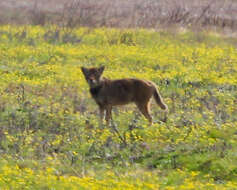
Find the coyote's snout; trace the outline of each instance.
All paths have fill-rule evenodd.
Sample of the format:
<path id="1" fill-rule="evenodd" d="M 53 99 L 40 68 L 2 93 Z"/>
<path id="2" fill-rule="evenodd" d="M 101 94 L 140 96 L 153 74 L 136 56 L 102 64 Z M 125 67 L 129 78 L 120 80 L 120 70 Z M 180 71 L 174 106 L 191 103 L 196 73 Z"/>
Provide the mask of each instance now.
<path id="1" fill-rule="evenodd" d="M 92 96 L 98 105 L 100 112 L 100 118 L 102 122 L 104 115 L 104 111 L 106 111 L 106 116 L 105 118 L 108 126 L 110 120 L 112 117 L 111 111 L 113 106 L 127 104 L 133 101 L 137 106 L 142 114 L 148 119 L 151 124 L 152 122 L 152 118 L 150 114 L 150 100 L 153 95 L 156 102 L 162 109 L 167 110 L 168 108 L 166 104 L 164 103 L 162 98 L 155 84 L 150 81 L 131 78 L 120 79 L 116 80 L 111 80 L 104 78 L 102 78 L 102 74 L 104 70 L 104 66 L 97 68 L 88 68 L 80 67 L 90 87 L 90 92 Z"/>

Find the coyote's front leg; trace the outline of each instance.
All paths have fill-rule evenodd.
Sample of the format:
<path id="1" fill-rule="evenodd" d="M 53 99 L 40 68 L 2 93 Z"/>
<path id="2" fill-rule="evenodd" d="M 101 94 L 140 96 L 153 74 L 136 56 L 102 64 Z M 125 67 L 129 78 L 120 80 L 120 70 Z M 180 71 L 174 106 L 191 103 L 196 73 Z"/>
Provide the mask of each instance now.
<path id="1" fill-rule="evenodd" d="M 111 107 L 110 105 L 106 107 L 106 118 L 105 116 L 106 121 L 106 125 L 109 126 L 110 122 L 110 121 L 112 118 L 112 105 Z"/>
<path id="2" fill-rule="evenodd" d="M 103 107 L 99 107 L 100 117 L 100 125 L 103 125 L 104 115 L 104 113 L 105 109 Z"/>

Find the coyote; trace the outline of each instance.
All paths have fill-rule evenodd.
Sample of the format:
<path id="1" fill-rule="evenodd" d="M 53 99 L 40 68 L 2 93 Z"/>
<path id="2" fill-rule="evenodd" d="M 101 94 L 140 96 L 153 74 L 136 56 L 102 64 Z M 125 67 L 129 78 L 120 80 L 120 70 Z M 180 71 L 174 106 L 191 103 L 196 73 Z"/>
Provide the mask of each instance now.
<path id="1" fill-rule="evenodd" d="M 124 105 L 129 103 L 134 102 L 140 111 L 148 120 L 152 125 L 152 118 L 149 112 L 150 104 L 150 100 L 153 95 L 156 101 L 156 102 L 162 109 L 167 111 L 168 109 L 157 89 L 156 85 L 150 81 L 131 78 L 120 79 L 116 80 L 112 80 L 102 77 L 103 72 L 105 67 L 103 66 L 98 68 L 92 67 L 94 68 L 90 68 L 80 67 L 90 88 L 90 93 L 97 104 L 98 104 L 100 113 L 100 119 L 102 123 L 104 116 L 104 111 L 106 111 L 106 115 L 105 119 L 108 126 L 111 118 L 112 120 L 112 106 L 120 105 Z"/>

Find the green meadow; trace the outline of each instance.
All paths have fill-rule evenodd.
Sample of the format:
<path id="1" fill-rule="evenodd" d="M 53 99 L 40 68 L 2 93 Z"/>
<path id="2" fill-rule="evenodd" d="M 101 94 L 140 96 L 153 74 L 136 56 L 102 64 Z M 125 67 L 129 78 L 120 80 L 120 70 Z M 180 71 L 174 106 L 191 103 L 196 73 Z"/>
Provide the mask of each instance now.
<path id="1" fill-rule="evenodd" d="M 237 59 L 236 39 L 224 37 L 214 33 L 196 33 L 187 31 L 175 32 L 139 29 L 79 28 L 75 29 L 61 28 L 54 26 L 17 26 L 7 25 L 0 28 L 0 189 L 8 190 L 15 189 L 55 190 L 68 189 L 149 189 L 176 190 L 180 189 L 195 190 L 232 190 L 237 189 Z M 150 126 L 145 118 L 141 115 L 133 104 L 114 108 L 113 113 L 114 125 L 110 127 L 99 125 L 99 110 L 89 93 L 89 88 L 80 69 L 81 66 L 89 67 L 105 65 L 104 76 L 113 79 L 136 77 L 153 81 L 158 87 L 161 94 L 169 108 L 167 120 L 165 122 L 165 113 L 152 101 L 152 113 L 154 124 Z"/>

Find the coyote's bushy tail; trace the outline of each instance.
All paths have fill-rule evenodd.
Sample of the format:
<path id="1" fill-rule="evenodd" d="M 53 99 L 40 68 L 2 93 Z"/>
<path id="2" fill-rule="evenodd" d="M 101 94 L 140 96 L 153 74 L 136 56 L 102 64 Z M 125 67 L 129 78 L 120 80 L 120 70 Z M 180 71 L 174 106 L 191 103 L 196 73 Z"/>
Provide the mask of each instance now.
<path id="1" fill-rule="evenodd" d="M 164 111 L 168 111 L 168 107 L 164 102 L 157 88 L 155 86 L 155 89 L 153 95 L 157 104 L 162 108 L 160 109 L 166 110 Z"/>

